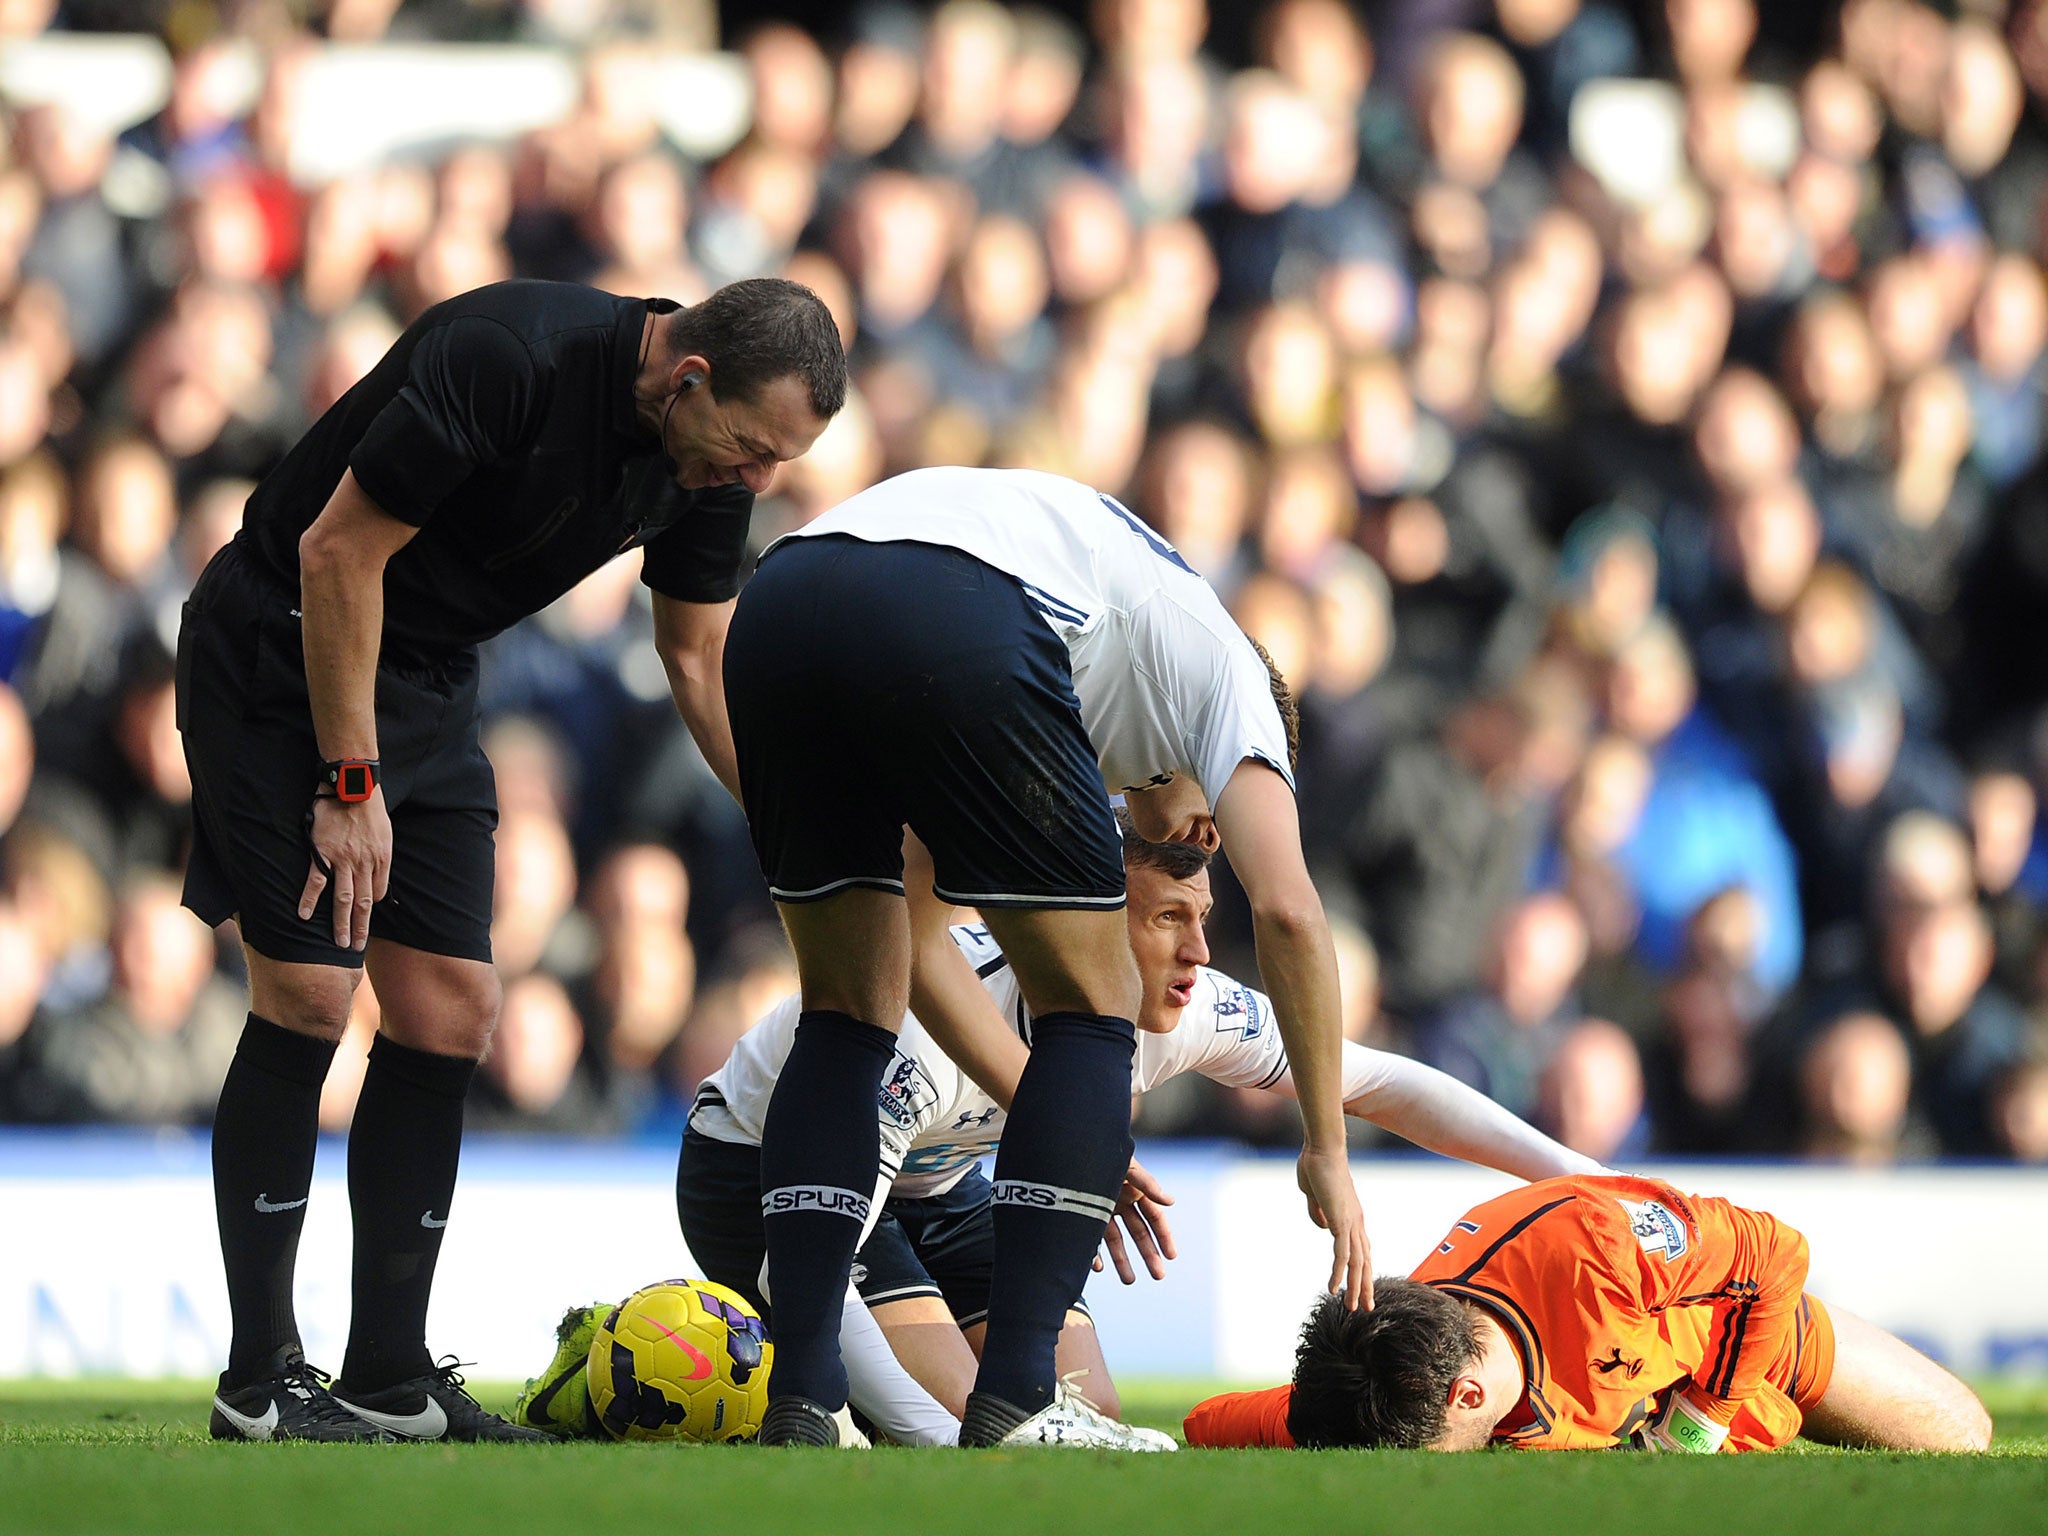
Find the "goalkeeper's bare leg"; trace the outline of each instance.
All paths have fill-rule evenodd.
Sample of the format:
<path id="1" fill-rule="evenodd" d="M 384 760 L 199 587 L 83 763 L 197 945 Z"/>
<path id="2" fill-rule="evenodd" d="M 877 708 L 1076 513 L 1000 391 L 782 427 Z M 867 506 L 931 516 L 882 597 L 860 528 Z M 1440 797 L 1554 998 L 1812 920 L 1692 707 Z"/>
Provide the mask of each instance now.
<path id="1" fill-rule="evenodd" d="M 1840 1308 L 1829 1305 L 1836 1341 L 1835 1369 L 1819 1402 L 1806 1413 L 1802 1435 L 1823 1443 L 1864 1448 L 1979 1453 L 1990 1446 L 1992 1419 L 1974 1392 L 1951 1373 L 1892 1334 Z"/>

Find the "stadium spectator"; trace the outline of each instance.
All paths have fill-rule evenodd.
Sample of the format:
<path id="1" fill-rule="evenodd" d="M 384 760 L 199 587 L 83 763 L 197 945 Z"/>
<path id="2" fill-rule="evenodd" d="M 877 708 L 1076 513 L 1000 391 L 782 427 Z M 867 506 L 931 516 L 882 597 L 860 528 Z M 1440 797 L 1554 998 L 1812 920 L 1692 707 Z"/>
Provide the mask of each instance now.
<path id="1" fill-rule="evenodd" d="M 1463 995 L 1417 1023 L 1417 1055 L 1528 1119 L 1537 1115 L 1542 1077 L 1582 1020 L 1574 991 L 1588 951 L 1584 919 L 1566 898 L 1552 893 L 1526 897 L 1506 913 L 1488 950 L 1484 988 Z M 1590 1121 L 1603 1118 L 1593 1107 L 1613 1097 L 1608 1084 L 1587 1088 L 1584 1106 L 1578 1100 L 1581 1084 L 1571 1083 L 1575 1114 L 1585 1107 Z M 1607 1071 L 1596 1045 L 1587 1050 L 1589 1078 Z"/>
<path id="2" fill-rule="evenodd" d="M 597 1090 L 585 1079 L 579 1067 L 586 1037 L 583 1024 L 561 983 L 536 972 L 509 982 L 494 1047 L 479 1071 L 481 1090 L 470 1097 L 466 1119 L 479 1128 L 514 1128 L 530 1132 L 585 1134 L 612 1128 Z"/>
<path id="3" fill-rule="evenodd" d="M 2019 1162 L 2038 1165 L 2048 1162 L 2048 1065 L 2036 1057 L 2021 1064 L 2002 1080 L 1993 1094 L 1992 1109 L 1994 1133 L 2001 1152 Z"/>
<path id="4" fill-rule="evenodd" d="M 1570 834 L 1581 856 L 1610 857 L 1633 892 L 1640 918 L 1634 949 L 1649 966 L 1668 974 L 1680 957 L 1686 923 L 1706 899 L 1733 886 L 1748 890 L 1760 908 L 1762 936 L 1755 958 L 1758 980 L 1772 993 L 1786 989 L 1798 974 L 1802 935 L 1794 855 L 1767 796 L 1738 746 L 1697 702 L 1691 663 L 1677 629 L 1661 619 L 1647 620 L 1622 647 L 1607 669 L 1606 718 L 1616 737 L 1606 750 L 1582 764 L 1577 824 Z M 1626 745 L 1643 753 L 1638 768 Z"/>
<path id="5" fill-rule="evenodd" d="M 1758 1089 L 1758 1054 L 1752 1042 L 1761 1018 L 1757 987 L 1745 970 L 1701 958 L 1690 963 L 1664 990 L 1658 1032 L 1645 1051 L 1644 1071 L 1653 1145 L 1658 1151 L 1689 1155 L 1784 1149 L 1785 1131 L 1774 1124 Z"/>
<path id="6" fill-rule="evenodd" d="M 1521 772 L 1532 725 L 1527 707 L 1514 696 L 1498 695 L 1465 703 L 1446 721 L 1439 737 L 1405 741 L 1390 751 L 1346 823 L 1340 842 L 1319 851 L 1329 873 L 1346 883 L 1380 954 L 1389 1004 L 1406 1015 L 1441 1002 L 1478 979 L 1482 940 L 1513 901 L 1524 877 L 1535 835 Z"/>
<path id="7" fill-rule="evenodd" d="M 1977 891 L 1993 927 L 1997 980 L 2014 997 L 2027 998 L 2033 993 L 2032 972 L 2041 937 L 2040 888 L 2043 872 L 2032 858 L 2039 804 L 2032 782 L 2022 773 L 1994 766 L 1975 774 L 1969 786 L 1969 814 Z"/>
<path id="8" fill-rule="evenodd" d="M 39 1058 L 47 1029 L 40 1026 L 39 1004 L 46 968 L 36 937 L 29 925 L 9 906 L 0 906 L 0 1122 L 30 1122 L 52 1118 L 53 1108 L 41 1078 Z"/>
<path id="9" fill-rule="evenodd" d="M 1642 1070 L 1636 1047 L 1625 1032 L 1611 1022 L 1589 1017 L 1567 1033 L 1543 1073 L 1539 1084 L 1538 1117 L 1567 1147 L 1606 1163 L 1617 1162 L 1641 1153 L 1647 1137 Z"/>
<path id="10" fill-rule="evenodd" d="M 1808 1155 L 1864 1164 L 1883 1164 L 1898 1161 L 1914 1134 L 1910 1119 L 1911 1057 L 1897 1030 L 1883 1016 L 1851 1012 L 1834 1021 L 1816 1037 L 1802 1064 L 1801 1089 L 1806 1121 L 1802 1148 Z M 1924 1130 L 1915 1138 L 1925 1145 Z"/>
<path id="11" fill-rule="evenodd" d="M 51 1107 L 65 1118 L 147 1124 L 196 1124 L 209 1120 L 241 1030 L 245 1008 L 240 988 L 214 974 L 212 936 L 181 906 L 178 883 L 164 875 L 139 876 L 123 893 L 112 917 L 110 982 L 104 998 L 52 1016 L 38 1066 Z"/>
<path id="12" fill-rule="evenodd" d="M 1203 0 L 1102 0 L 1086 23 L 984 0 L 867 0 L 830 33 L 770 21 L 735 38 L 754 104 L 737 140 L 706 152 L 673 142 L 628 12 L 545 4 L 511 19 L 369 0 L 323 21 L 329 39 L 519 37 L 573 48 L 580 72 L 564 117 L 509 140 L 453 140 L 337 173 L 306 169 L 307 81 L 324 45 L 306 25 L 231 11 L 171 51 L 165 105 L 128 126 L 62 101 L 0 108 L 0 862 L 39 994 L 0 1059 L 0 1114 L 20 1115 L 45 1028 L 109 997 L 113 893 L 180 868 L 183 797 L 162 670 L 191 580 L 235 529 L 250 486 L 435 297 L 499 276 L 574 277 L 687 299 L 727 277 L 786 272 L 821 293 L 851 348 L 859 389 L 837 422 L 760 503 L 755 547 L 898 469 L 953 460 L 1057 469 L 1122 495 L 1284 653 L 1303 705 L 1302 805 L 1328 898 L 1372 933 L 1395 1009 L 1420 1022 L 1481 986 L 1483 940 L 1532 889 L 1568 897 L 1587 933 L 1577 1004 L 1636 1040 L 1653 1146 L 1674 1151 L 1782 1150 L 1810 1124 L 1812 1061 L 1877 1062 L 1879 1045 L 1817 1046 L 1813 1026 L 1872 1008 L 1910 1045 L 1913 1102 L 1947 1147 L 2023 1155 L 2040 1076 L 1986 1019 L 2041 1003 L 2048 852 L 2034 739 L 2048 673 L 2028 635 L 2048 589 L 2048 284 L 2039 211 L 2048 72 L 2033 6 L 2012 22 L 1862 0 L 1800 37 L 1746 0 L 1360 8 L 1337 0 L 1270 0 L 1214 26 Z M 492 646 L 483 687 L 504 818 L 504 879 L 552 871 L 507 906 L 506 969 L 560 981 L 586 1034 L 574 1079 L 615 1126 L 653 1126 L 717 1059 L 738 977 L 775 965 L 745 826 L 645 673 L 648 608 L 623 562 Z M 1674 159 L 1629 184 L 1613 143 L 1573 135 L 1589 81 L 1619 76 L 1667 87 Z M 687 913 L 609 933 L 598 889 L 651 842 L 687 869 Z M 1264 1135 L 1205 1100 L 1158 1123 Z M 1215 943 L 1243 948 L 1223 880 Z"/>
<path id="13" fill-rule="evenodd" d="M 1884 992 L 1914 1051 L 1915 1103 L 1933 1128 L 1945 1153 L 1981 1156 L 1995 1150 L 1987 1125 L 1988 1096 L 1999 1075 L 2018 1060 L 2026 1042 L 2025 1020 L 2013 1003 L 1991 982 L 1992 938 L 1987 919 L 1973 903 L 1962 902 L 1897 917 L 1887 924 L 1882 965 Z"/>

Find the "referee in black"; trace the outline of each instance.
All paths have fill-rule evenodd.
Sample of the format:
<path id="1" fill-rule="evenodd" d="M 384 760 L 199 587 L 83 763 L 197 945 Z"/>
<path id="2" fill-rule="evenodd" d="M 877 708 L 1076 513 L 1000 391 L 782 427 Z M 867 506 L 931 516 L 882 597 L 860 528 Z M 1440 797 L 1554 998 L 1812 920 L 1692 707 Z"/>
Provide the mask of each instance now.
<path id="1" fill-rule="evenodd" d="M 618 554 L 642 545 L 660 649 L 677 706 L 717 775 L 738 793 L 720 666 L 753 504 L 780 464 L 803 455 L 845 401 L 845 360 L 835 322 L 810 290 L 779 279 L 736 282 L 689 308 L 558 283 L 508 281 L 428 309 L 251 494 L 240 534 L 208 566 L 185 609 L 177 660 L 178 717 L 193 782 L 195 837 L 184 900 L 209 925 L 236 917 L 248 959 L 252 1009 L 217 1110 L 211 1154 L 234 1337 L 210 1420 L 214 1437 L 250 1439 L 539 1439 L 481 1409 L 423 1342 L 432 1275 L 457 1173 L 464 1093 L 495 1026 L 501 995 L 490 948 L 495 811 L 494 772 L 479 747 L 477 644 L 546 605 Z M 293 1309 L 293 1268 L 314 1159 L 318 1097 L 365 964 L 383 1010 L 348 1144 L 353 1316 L 341 1378 L 332 1382 L 304 1361 Z"/>

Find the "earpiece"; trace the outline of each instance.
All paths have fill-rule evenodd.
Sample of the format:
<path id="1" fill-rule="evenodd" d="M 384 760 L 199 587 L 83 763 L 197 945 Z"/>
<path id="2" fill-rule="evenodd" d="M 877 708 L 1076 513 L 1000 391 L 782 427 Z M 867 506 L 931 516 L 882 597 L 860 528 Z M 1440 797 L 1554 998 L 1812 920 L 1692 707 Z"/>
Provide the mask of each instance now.
<path id="1" fill-rule="evenodd" d="M 705 380 L 702 374 L 693 372 L 684 375 L 680 388 L 685 391 L 693 389 L 703 384 Z"/>

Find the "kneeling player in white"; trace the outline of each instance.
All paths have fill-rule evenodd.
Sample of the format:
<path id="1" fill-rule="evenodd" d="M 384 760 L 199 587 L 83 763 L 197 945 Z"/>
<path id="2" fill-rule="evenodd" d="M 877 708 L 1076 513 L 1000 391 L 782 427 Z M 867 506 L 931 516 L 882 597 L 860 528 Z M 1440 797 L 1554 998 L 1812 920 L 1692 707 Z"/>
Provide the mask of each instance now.
<path id="1" fill-rule="evenodd" d="M 842 1336 L 855 1406 L 889 1438 L 908 1443 L 951 1443 L 973 1382 L 993 1259 L 991 1187 L 978 1166 L 1002 1138 L 1005 1111 L 938 1048 L 913 1016 L 906 1016 L 879 1101 L 883 1171 L 847 1301 Z M 1293 1093 L 1288 1060 L 1264 995 L 1209 967 L 1203 923 L 1211 904 L 1206 852 L 1192 845 L 1147 843 L 1125 826 L 1129 932 L 1143 987 L 1133 1085 L 1140 1093 L 1190 1070 L 1228 1086 Z M 801 1002 L 792 996 L 761 1019 L 699 1091 L 679 1163 L 678 1203 L 685 1239 L 699 1268 L 761 1304 L 762 1236 L 758 1148 L 762 1116 L 798 1020 Z M 1345 1109 L 1428 1149 L 1531 1179 L 1599 1171 L 1599 1165 L 1555 1142 L 1452 1078 L 1405 1058 L 1347 1043 L 1342 1058 Z M 969 924 L 951 931 L 1009 1029 L 1013 1083 L 1031 1038 L 1031 1019 L 1014 976 L 984 927 Z M 1088 1402 L 1114 1416 L 1118 1400 L 1091 1323 L 1077 1308 L 1060 1338 L 1058 1368 Z"/>

